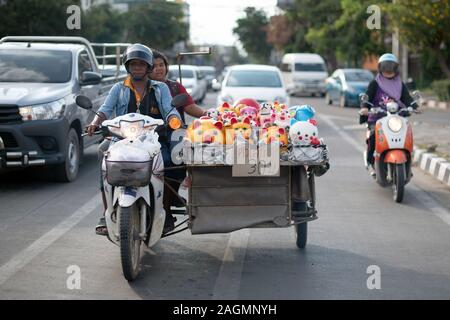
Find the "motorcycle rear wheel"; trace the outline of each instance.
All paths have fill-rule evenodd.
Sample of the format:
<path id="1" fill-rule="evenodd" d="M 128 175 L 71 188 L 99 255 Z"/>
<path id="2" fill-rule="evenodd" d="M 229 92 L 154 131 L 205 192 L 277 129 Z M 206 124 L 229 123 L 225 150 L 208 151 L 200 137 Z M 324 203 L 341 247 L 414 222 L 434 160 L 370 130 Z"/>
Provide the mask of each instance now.
<path id="1" fill-rule="evenodd" d="M 120 217 L 120 250 L 123 274 L 127 281 L 131 281 L 135 280 L 139 272 L 141 248 L 141 238 L 139 237 L 140 223 L 140 217 L 138 208 L 136 204 L 135 204 L 130 207 L 118 207 L 118 213 Z"/>

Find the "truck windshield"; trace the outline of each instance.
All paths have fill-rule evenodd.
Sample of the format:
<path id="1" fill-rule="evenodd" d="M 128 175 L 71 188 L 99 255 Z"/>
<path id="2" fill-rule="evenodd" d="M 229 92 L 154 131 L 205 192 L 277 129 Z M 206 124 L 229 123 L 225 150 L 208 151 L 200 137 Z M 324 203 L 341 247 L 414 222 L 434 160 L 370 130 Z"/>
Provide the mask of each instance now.
<path id="1" fill-rule="evenodd" d="M 324 64 L 320 63 L 295 63 L 295 71 L 317 72 L 322 72 L 326 71 Z"/>
<path id="2" fill-rule="evenodd" d="M 42 50 L 18 49 L 0 49 L 0 82 L 22 82 L 45 83 L 63 83 L 68 82 L 71 78 L 72 55 L 70 51 Z"/>

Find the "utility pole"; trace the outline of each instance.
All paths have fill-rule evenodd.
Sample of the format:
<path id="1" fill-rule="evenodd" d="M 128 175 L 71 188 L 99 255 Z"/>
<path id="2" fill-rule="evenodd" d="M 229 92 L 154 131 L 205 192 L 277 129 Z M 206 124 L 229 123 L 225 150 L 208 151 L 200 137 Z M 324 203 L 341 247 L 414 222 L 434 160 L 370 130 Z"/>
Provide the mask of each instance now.
<path id="1" fill-rule="evenodd" d="M 400 43 L 398 35 L 398 30 L 396 27 L 395 30 L 393 34 L 392 35 L 392 53 L 398 58 L 399 62 L 402 80 L 406 82 L 408 78 L 408 50 L 407 46 L 401 43 Z M 393 0 L 393 4 L 395 5 L 396 1 L 397 0 Z"/>

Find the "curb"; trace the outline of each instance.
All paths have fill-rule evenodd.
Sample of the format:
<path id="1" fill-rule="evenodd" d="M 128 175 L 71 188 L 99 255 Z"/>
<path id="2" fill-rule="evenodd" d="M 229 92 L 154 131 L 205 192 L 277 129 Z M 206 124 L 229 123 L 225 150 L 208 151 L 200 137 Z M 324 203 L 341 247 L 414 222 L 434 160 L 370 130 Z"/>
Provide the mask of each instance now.
<path id="1" fill-rule="evenodd" d="M 429 100 L 427 100 L 422 103 L 422 106 L 433 109 L 446 110 L 450 110 L 450 103 L 431 99 Z"/>
<path id="2" fill-rule="evenodd" d="M 430 174 L 435 178 L 442 182 L 448 186 L 450 186 L 450 162 L 445 159 L 439 157 L 433 153 L 429 153 L 423 149 L 414 148 L 413 155 L 413 163 L 417 165 L 420 169 Z"/>

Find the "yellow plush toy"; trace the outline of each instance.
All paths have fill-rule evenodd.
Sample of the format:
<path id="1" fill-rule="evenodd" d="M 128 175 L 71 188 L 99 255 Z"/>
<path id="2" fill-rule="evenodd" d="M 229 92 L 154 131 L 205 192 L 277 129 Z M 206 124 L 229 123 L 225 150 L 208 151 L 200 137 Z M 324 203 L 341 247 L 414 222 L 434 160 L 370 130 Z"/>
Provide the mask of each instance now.
<path id="1" fill-rule="evenodd" d="M 251 134 L 252 136 L 252 130 L 249 118 L 246 118 L 239 122 L 235 119 L 233 117 L 231 124 L 231 126 L 226 128 L 226 144 L 233 144 L 237 138 L 242 138 L 249 142 L 250 143 L 252 143 Z"/>
<path id="2" fill-rule="evenodd" d="M 219 121 L 215 121 L 211 119 L 195 119 L 188 127 L 186 133 L 186 138 L 192 143 L 204 143 L 208 144 L 213 143 L 224 144 L 223 124 Z"/>
<path id="3" fill-rule="evenodd" d="M 260 134 L 260 140 L 259 138 L 260 143 L 262 143 L 269 144 L 278 142 L 280 145 L 280 147 L 286 147 L 288 144 L 288 139 L 287 134 L 285 129 L 277 126 L 272 126 L 270 127 L 261 129 Z"/>

